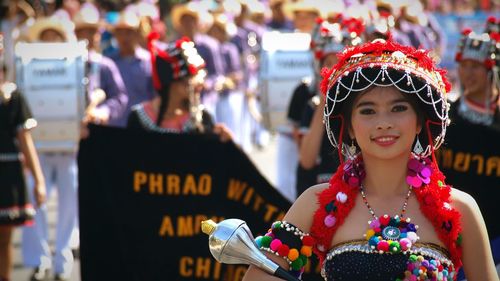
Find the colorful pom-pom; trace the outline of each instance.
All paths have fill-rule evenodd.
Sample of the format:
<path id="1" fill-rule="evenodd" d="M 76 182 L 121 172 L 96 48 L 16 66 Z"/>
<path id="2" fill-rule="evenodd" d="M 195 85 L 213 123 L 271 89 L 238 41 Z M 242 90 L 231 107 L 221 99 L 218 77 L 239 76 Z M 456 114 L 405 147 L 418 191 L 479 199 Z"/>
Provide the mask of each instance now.
<path id="1" fill-rule="evenodd" d="M 261 247 L 268 248 L 269 248 L 271 241 L 272 241 L 272 237 L 268 236 L 263 236 L 261 240 Z"/>
<path id="2" fill-rule="evenodd" d="M 391 218 L 386 214 L 385 215 L 379 218 L 380 224 L 384 226 L 387 226 L 389 223 Z"/>
<path id="3" fill-rule="evenodd" d="M 328 227 L 332 227 L 334 226 L 336 222 L 336 218 L 332 215 L 327 215 L 324 220 L 324 224 Z"/>
<path id="4" fill-rule="evenodd" d="M 377 245 L 377 250 L 385 252 L 388 252 L 389 250 L 389 243 L 385 240 L 380 241 Z"/>
<path id="5" fill-rule="evenodd" d="M 255 238 L 255 242 L 258 248 L 262 247 L 261 241 L 263 237 L 264 236 L 259 236 Z"/>
<path id="6" fill-rule="evenodd" d="M 372 237 L 373 236 L 375 235 L 375 231 L 373 229 L 369 229 L 366 231 L 365 238 L 366 236 L 366 240 L 370 240 Z"/>
<path id="7" fill-rule="evenodd" d="M 270 249 L 273 251 L 277 251 L 282 244 L 281 240 L 277 239 L 274 239 L 270 244 Z"/>
<path id="8" fill-rule="evenodd" d="M 289 252 L 290 249 L 289 249 L 288 245 L 284 244 L 281 244 L 277 251 L 280 256 L 284 257 L 288 256 Z"/>
<path id="9" fill-rule="evenodd" d="M 314 243 L 314 238 L 310 236 L 303 236 L 302 240 L 302 244 L 305 246 L 310 246 L 312 247 Z"/>
<path id="10" fill-rule="evenodd" d="M 312 247 L 308 246 L 302 246 L 301 250 L 300 251 L 301 254 L 307 257 L 310 257 L 312 254 Z"/>
<path id="11" fill-rule="evenodd" d="M 345 203 L 347 199 L 347 195 L 346 194 L 342 192 L 338 192 L 336 196 L 337 201 L 342 202 L 340 203 Z"/>
<path id="12" fill-rule="evenodd" d="M 299 257 L 299 253 L 297 249 L 293 248 L 292 250 L 291 248 L 288 254 L 288 258 L 292 261 L 294 261 Z"/>
<path id="13" fill-rule="evenodd" d="M 298 259 L 293 260 L 291 264 L 292 269 L 295 270 L 300 270 L 302 268 L 303 264 L 302 259 L 296 258 Z"/>

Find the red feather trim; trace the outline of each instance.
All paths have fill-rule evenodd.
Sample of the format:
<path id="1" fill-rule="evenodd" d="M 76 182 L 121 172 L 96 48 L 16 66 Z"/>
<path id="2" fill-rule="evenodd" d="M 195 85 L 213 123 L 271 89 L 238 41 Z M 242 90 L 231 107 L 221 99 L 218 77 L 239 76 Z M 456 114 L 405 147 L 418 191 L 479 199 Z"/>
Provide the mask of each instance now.
<path id="1" fill-rule="evenodd" d="M 160 35 L 156 32 L 152 32 L 147 37 L 148 41 L 147 46 L 148 44 L 148 49 L 150 52 L 151 57 L 152 73 L 153 85 L 156 90 L 160 90 L 162 88 L 162 84 L 160 79 L 159 78 L 156 66 L 156 55 L 158 51 L 155 45 L 156 40 L 160 39 Z"/>

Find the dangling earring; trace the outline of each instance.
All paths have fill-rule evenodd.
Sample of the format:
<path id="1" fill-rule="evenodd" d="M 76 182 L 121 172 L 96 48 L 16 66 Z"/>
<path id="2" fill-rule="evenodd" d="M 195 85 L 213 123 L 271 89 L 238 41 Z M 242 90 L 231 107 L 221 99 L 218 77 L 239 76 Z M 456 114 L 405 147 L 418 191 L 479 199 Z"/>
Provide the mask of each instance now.
<path id="1" fill-rule="evenodd" d="M 349 151 L 350 156 L 354 158 L 354 156 L 355 156 L 357 152 L 357 148 L 354 144 L 354 139 L 352 139 L 351 142 L 351 144 L 348 149 Z"/>
<path id="2" fill-rule="evenodd" d="M 419 140 L 419 135 L 417 135 L 416 140 L 416 142 L 414 146 L 413 151 L 416 155 L 421 155 L 424 150 Z"/>

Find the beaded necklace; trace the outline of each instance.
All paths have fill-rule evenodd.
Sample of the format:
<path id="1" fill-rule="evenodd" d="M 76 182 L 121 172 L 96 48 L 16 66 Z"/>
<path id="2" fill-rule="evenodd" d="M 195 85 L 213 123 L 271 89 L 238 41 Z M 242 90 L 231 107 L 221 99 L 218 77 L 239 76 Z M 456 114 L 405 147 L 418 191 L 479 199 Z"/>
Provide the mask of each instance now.
<path id="1" fill-rule="evenodd" d="M 402 207 L 400 215 L 396 215 L 391 217 L 385 213 L 382 217 L 378 217 L 368 202 L 364 189 L 364 185 L 360 184 L 360 191 L 363 201 L 373 218 L 373 220 L 368 221 L 369 228 L 364 235 L 369 244 L 370 248 L 374 251 L 381 253 L 396 253 L 405 252 L 411 249 L 411 247 L 419 238 L 416 233 L 418 226 L 410 223 L 410 218 L 405 218 L 406 209 L 412 192 L 410 185 Z"/>

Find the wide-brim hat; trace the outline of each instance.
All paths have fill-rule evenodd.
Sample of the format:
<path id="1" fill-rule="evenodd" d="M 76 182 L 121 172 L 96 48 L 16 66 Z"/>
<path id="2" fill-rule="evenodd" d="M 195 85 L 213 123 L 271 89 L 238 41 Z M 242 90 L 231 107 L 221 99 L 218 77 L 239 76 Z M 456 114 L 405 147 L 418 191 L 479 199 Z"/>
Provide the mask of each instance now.
<path id="1" fill-rule="evenodd" d="M 28 33 L 28 37 L 31 42 L 35 42 L 40 40 L 40 37 L 43 32 L 47 30 L 53 30 L 60 34 L 64 39 L 66 41 L 70 40 L 69 32 L 73 32 L 74 28 L 74 23 L 59 18 L 53 17 L 48 17 L 46 18 L 37 19 L 33 25 L 29 28 Z"/>
<path id="2" fill-rule="evenodd" d="M 317 16 L 321 16 L 321 12 L 318 1 L 308 0 L 299 0 L 299 1 L 291 3 L 287 3 L 284 7 L 284 11 L 286 16 L 289 18 L 293 19 L 295 15 L 295 13 L 300 12 L 308 12 L 317 14 Z"/>
<path id="3" fill-rule="evenodd" d="M 404 94 L 412 95 L 418 106 L 424 115 L 420 140 L 425 148 L 424 156 L 428 156 L 443 143 L 447 125 L 449 124 L 447 94 L 451 87 L 445 76 L 444 70 L 437 68 L 435 63 L 425 50 L 418 50 L 412 47 L 400 45 L 394 42 L 379 39 L 362 45 L 347 49 L 339 57 L 338 63 L 330 70 L 323 73 L 324 78 L 321 88 L 326 97 L 324 113 L 324 120 L 329 138 L 333 145 L 339 149 L 343 154 L 348 155 L 345 145 L 346 137 L 343 129 L 349 124 L 343 124 L 343 106 L 348 101 L 355 98 L 360 93 L 366 91 L 375 86 L 380 87 L 394 87 Z"/>
<path id="4" fill-rule="evenodd" d="M 78 12 L 73 18 L 73 22 L 76 30 L 87 28 L 98 29 L 101 25 L 100 15 L 98 10 L 93 4 L 87 3 L 85 3 Z"/>
<path id="5" fill-rule="evenodd" d="M 181 18 L 186 15 L 192 16 L 193 17 L 199 21 L 199 15 L 201 8 L 196 2 L 188 2 L 190 3 L 182 4 L 178 4 L 174 6 L 173 7 L 170 14 L 171 16 L 172 26 L 173 24 L 174 29 L 179 30 L 181 26 Z"/>
<path id="6" fill-rule="evenodd" d="M 117 29 L 127 29 L 136 31 L 139 29 L 140 25 L 140 19 L 134 12 L 130 11 L 124 11 L 119 14 L 119 16 L 117 22 L 112 25 L 112 31 L 116 30 Z"/>

